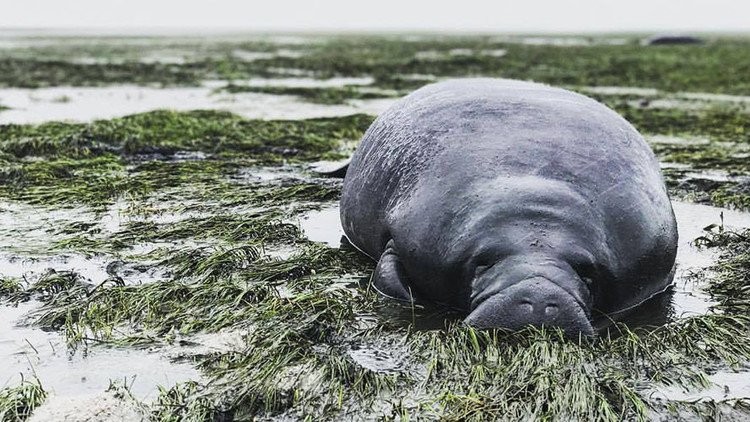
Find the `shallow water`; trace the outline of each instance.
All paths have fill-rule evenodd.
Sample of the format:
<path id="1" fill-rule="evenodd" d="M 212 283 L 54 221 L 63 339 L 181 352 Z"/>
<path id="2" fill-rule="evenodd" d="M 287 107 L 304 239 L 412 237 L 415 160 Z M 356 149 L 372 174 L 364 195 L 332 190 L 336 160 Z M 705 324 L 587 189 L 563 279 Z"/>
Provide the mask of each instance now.
<path id="1" fill-rule="evenodd" d="M 649 143 L 656 144 L 683 145 L 707 145 L 711 143 L 710 139 L 705 138 L 693 137 L 689 138 L 677 136 L 669 135 L 646 135 L 645 137 Z M 662 167 L 667 163 L 661 163 Z M 690 166 L 683 164 L 679 164 L 685 166 Z M 677 163 L 669 163 L 673 165 Z"/>
<path id="2" fill-rule="evenodd" d="M 713 107 L 712 103 L 702 101 L 698 101 L 675 98 L 659 98 L 661 99 L 640 100 L 628 101 L 627 104 L 631 107 L 635 108 L 654 109 L 666 109 L 689 110 L 701 110 Z"/>
<path id="3" fill-rule="evenodd" d="M 153 399 L 158 395 L 157 385 L 168 387 L 183 381 L 201 379 L 200 373 L 189 364 L 172 362 L 161 353 L 134 348 L 89 347 L 85 350 L 69 351 L 62 336 L 57 333 L 49 333 L 38 329 L 20 325 L 26 314 L 38 308 L 39 303 L 31 301 L 13 307 L 0 305 L 0 333 L 4 334 L 0 344 L 0 354 L 3 364 L 0 368 L 0 388 L 16 385 L 20 380 L 20 373 L 27 379 L 37 376 L 46 390 L 58 396 L 75 396 L 101 393 L 107 389 L 111 380 L 126 381 L 136 398 Z"/>
<path id="4" fill-rule="evenodd" d="M 94 284 L 99 284 L 109 277 L 106 268 L 109 262 L 103 256 L 89 257 L 78 254 L 61 254 L 50 256 L 24 256 L 20 254 L 9 254 L 1 253 L 0 258 L 0 277 L 21 278 L 29 282 L 37 281 L 45 273 L 50 270 L 59 271 L 74 271 Z"/>
<path id="5" fill-rule="evenodd" d="M 702 229 L 712 224 L 719 224 L 723 221 L 727 228 L 750 228 L 750 213 L 734 211 L 716 207 L 683 202 L 673 201 L 673 208 L 678 222 L 679 240 L 677 259 L 677 268 L 675 276 L 673 304 L 675 317 L 680 317 L 706 313 L 711 305 L 715 304 L 706 293 L 701 290 L 701 286 L 695 284 L 701 279 L 690 276 L 695 272 L 712 265 L 716 262 L 717 254 L 714 250 L 700 249 L 693 245 L 693 241 L 704 233 Z"/>
<path id="6" fill-rule="evenodd" d="M 305 77 L 287 77 L 285 78 L 254 78 L 242 80 L 233 80 L 232 85 L 255 87 L 283 87 L 306 88 L 339 88 L 353 85 L 360 86 L 370 85 L 374 82 L 374 78 L 370 77 L 341 77 L 325 79 L 320 79 Z M 207 85 L 217 88 L 225 86 L 227 81 L 208 81 Z"/>
<path id="7" fill-rule="evenodd" d="M 687 99 L 708 101 L 719 102 L 740 103 L 745 104 L 750 104 L 750 96 L 743 96 L 723 94 L 705 93 L 680 93 L 679 96 Z"/>
<path id="8" fill-rule="evenodd" d="M 79 223 L 94 224 L 98 232 L 95 237 L 106 237 L 120 230 L 128 219 L 121 214 L 126 206 L 124 201 L 116 200 L 105 213 L 95 213 L 84 208 L 58 209 L 51 210 L 43 207 L 13 202 L 0 201 L 0 277 L 20 278 L 31 284 L 49 271 L 74 271 L 89 283 L 98 284 L 111 277 L 109 271 L 116 271 L 126 284 L 150 283 L 163 276 L 163 272 L 154 268 L 144 271 L 134 269 L 119 256 L 98 254 L 86 254 L 54 249 L 56 243 L 69 237 L 61 230 L 69 225 Z M 136 253 L 140 251 L 122 251 Z M 149 245 L 153 248 L 160 245 Z"/>
<path id="9" fill-rule="evenodd" d="M 647 97 L 651 97 L 659 95 L 659 90 L 652 88 L 632 87 L 610 86 L 589 86 L 579 88 L 585 92 L 604 95 L 633 95 Z"/>
<path id="10" fill-rule="evenodd" d="M 358 113 L 379 114 L 393 103 L 395 99 L 353 100 L 346 104 L 336 105 L 315 104 L 299 100 L 295 96 L 254 93 L 221 93 L 209 87 L 179 88 L 159 88 L 125 85 L 104 87 L 61 87 L 37 89 L 0 89 L 0 104 L 11 108 L 0 112 L 0 124 L 24 124 L 57 121 L 87 122 L 92 120 L 112 118 L 159 109 L 183 111 L 209 109 L 228 111 L 249 118 L 274 119 L 297 119 L 340 116 Z M 303 83 L 296 77 L 293 83 Z M 340 79 L 331 83 L 338 84 Z"/>
<path id="11" fill-rule="evenodd" d="M 341 239 L 344 234 L 340 219 L 339 205 L 335 204 L 330 206 L 308 212 L 299 217 L 299 222 L 300 228 L 307 238 L 313 241 L 324 243 L 332 247 L 339 247 L 341 244 Z"/>
<path id="12" fill-rule="evenodd" d="M 494 57 L 504 57 L 507 53 L 507 49 L 490 49 L 476 50 L 465 48 L 455 48 L 457 49 L 443 50 L 428 50 L 420 51 L 415 53 L 415 59 L 428 61 L 435 60 L 442 60 L 449 59 L 452 57 L 471 56 L 476 55 Z"/>
<path id="13" fill-rule="evenodd" d="M 192 355 L 219 350 L 242 350 L 246 340 L 238 331 L 177 337 L 175 344 L 151 349 L 127 348 L 119 349 L 93 345 L 70 354 L 61 335 L 19 325 L 27 314 L 42 305 L 33 301 L 14 307 L 0 305 L 0 362 L 9 363 L 0 368 L 0 388 L 17 385 L 22 372 L 27 378 L 35 371 L 45 388 L 54 394 L 42 408 L 55 411 L 37 412 L 34 420 L 61 420 L 63 416 L 87 417 L 105 407 L 117 407 L 122 403 L 103 393 L 112 378 L 130 385 L 136 397 L 147 401 L 155 397 L 156 385 L 170 386 L 183 380 L 201 380 L 201 374 L 188 364 L 174 363 Z M 166 108 L 177 110 L 209 109 L 230 111 L 249 118 L 290 119 L 337 116 L 355 113 L 378 114 L 393 103 L 394 99 L 352 101 L 344 105 L 318 105 L 287 95 L 216 92 L 228 81 L 209 81 L 193 88 L 167 88 L 128 86 L 93 88 L 64 87 L 33 90 L 0 89 L 0 104 L 14 108 L 0 112 L 0 123 L 36 123 L 59 120 L 83 122 Z M 57 230 L 64 225 L 95 219 L 100 232 L 91 236 L 106 238 L 133 220 L 169 224 L 188 218 L 214 215 L 205 202 L 176 205 L 173 199 L 160 203 L 157 197 L 139 217 L 127 214 L 119 203 L 100 214 L 78 209 L 58 211 L 0 202 L 0 276 L 24 277 L 31 283 L 49 268 L 75 271 L 94 284 L 107 279 L 113 269 L 129 283 L 149 282 L 162 276 L 155 273 L 141 273 L 128 266 L 127 257 L 163 246 L 190 248 L 216 244 L 218 239 L 179 242 L 144 242 L 133 249 L 89 257 L 83 254 L 51 249 L 56 242 L 71 237 Z M 295 58 L 314 51 L 294 48 L 326 41 L 324 36 L 226 36 L 226 40 L 239 43 L 224 49 L 217 55 L 208 49 L 190 47 L 203 41 L 199 33 L 185 38 L 178 44 L 155 48 L 165 42 L 149 36 L 103 39 L 26 37 L 0 29 L 0 48 L 9 56 L 33 57 L 39 52 L 20 48 L 44 47 L 55 56 L 47 59 L 93 64 L 132 61 L 182 64 L 211 57 L 233 57 L 245 62 L 282 56 Z M 702 291 L 704 277 L 691 277 L 692 273 L 713 264 L 717 258 L 712 250 L 697 250 L 690 243 L 706 225 L 719 223 L 722 212 L 726 226 L 750 227 L 750 214 L 681 202 L 673 204 L 681 230 L 674 290 L 653 303 L 650 310 L 668 308 L 671 319 L 709 312 L 713 300 Z M 630 87 L 593 87 L 588 92 L 601 95 L 641 97 L 647 101 L 632 103 L 640 107 L 694 109 L 716 105 L 738 109 L 750 103 L 750 97 L 700 93 L 668 93 L 657 89 Z M 364 368 L 384 374 L 414 370 L 404 346 L 394 339 L 394 343 L 342 344 L 342 351 Z M 414 309 L 376 296 L 377 313 L 357 316 L 357 323 L 374 325 L 385 319 L 396 320 L 417 330 L 440 329 L 452 317 L 433 309 Z M 289 77 L 275 79 L 255 78 L 232 82 L 238 85 L 319 88 L 357 85 L 359 90 L 377 90 L 370 77 L 315 79 L 313 70 L 277 67 L 268 71 Z M 747 374 L 723 371 L 709 376 L 715 386 L 697 393 L 686 393 L 679 388 L 655 388 L 654 395 L 677 400 L 717 399 L 750 396 Z M 304 214 L 298 219 L 299 226 L 310 239 L 341 248 L 342 233 L 337 204 L 331 204 Z M 498 48 L 511 43 L 563 46 L 635 43 L 635 37 L 604 38 L 580 36 L 494 36 Z M 428 43 L 435 36 L 415 35 L 397 39 L 424 42 L 423 60 L 449 60 L 468 55 L 506 56 L 506 49 L 437 48 Z M 230 177 L 236 183 L 262 183 L 280 179 L 309 177 L 306 168 L 289 166 L 265 169 L 247 168 Z M 106 57 L 82 50 L 66 57 L 52 51 L 63 42 L 68 52 L 77 45 L 135 45 L 126 57 Z M 679 175 L 723 181 L 737 181 L 723 171 L 693 173 L 684 165 L 664 163 L 662 168 L 683 168 Z M 655 143 L 704 144 L 709 140 L 654 136 L 648 138 Z M 140 420 L 138 413 L 125 409 L 120 413 L 101 414 L 99 420 Z M 271 256 L 287 257 L 297 249 L 286 244 L 263 252 Z M 261 40 L 278 44 L 276 51 L 256 51 L 248 40 Z M 413 406 L 438 403 L 431 397 L 401 399 Z M 236 206 L 223 213 L 250 212 L 246 207 Z M 282 285 L 278 293 L 284 298 L 294 293 Z M 380 414 L 395 414 L 394 409 L 386 406 Z M 190 160 L 207 158 L 195 155 L 176 158 Z M 414 79 L 437 79 L 428 75 L 413 75 Z M 356 142 L 342 146 L 342 151 L 351 151 Z M 360 280 L 349 280 L 352 286 Z"/>
<path id="14" fill-rule="evenodd" d="M 627 38 L 586 37 L 566 36 L 529 36 L 525 37 L 511 36 L 494 37 L 492 40 L 497 42 L 516 43 L 531 45 L 548 45 L 562 47 L 593 46 L 591 45 L 623 45 L 631 41 Z"/>
<path id="15" fill-rule="evenodd" d="M 95 394 L 79 395 L 74 397 L 50 395 L 42 406 L 35 410 L 28 422 L 69 421 L 74 416 L 76 422 L 110 421 L 125 422 L 142 422 L 148 419 L 148 413 L 132 400 L 127 399 L 123 400 L 116 391 Z"/>
<path id="16" fill-rule="evenodd" d="M 663 387 L 655 389 L 653 396 L 671 400 L 695 401 L 712 399 L 717 401 L 740 398 L 746 398 L 750 397 L 750 386 L 748 368 L 740 368 L 737 372 L 724 370 L 708 375 L 708 379 L 711 384 L 709 387 L 698 391 L 692 390 L 688 391 L 681 387 L 677 386 Z"/>
<path id="17" fill-rule="evenodd" d="M 22 325 L 25 315 L 41 305 L 32 301 L 15 307 L 0 306 L 0 332 L 5 334 L 0 342 L 0 359 L 7 363 L 0 371 L 0 387 L 17 384 L 22 373 L 26 378 L 36 373 L 44 387 L 59 397 L 88 397 L 106 390 L 110 380 L 125 380 L 137 398 L 148 401 L 157 395 L 157 385 L 168 387 L 182 381 L 200 379 L 200 373 L 188 364 L 173 362 L 182 355 L 234 347 L 242 342 L 236 333 L 196 336 L 187 339 L 187 348 L 179 346 L 149 350 L 133 348 L 92 347 L 70 354 L 61 335 Z M 668 307 L 670 319 L 706 313 L 714 303 L 701 289 L 700 277 L 691 277 L 692 273 L 716 263 L 716 254 L 710 250 L 699 250 L 690 243 L 702 234 L 703 227 L 721 222 L 721 215 L 727 227 L 750 227 L 750 214 L 702 205 L 675 201 L 673 205 L 678 222 L 680 236 L 675 282 L 672 294 L 652 306 L 658 308 Z M 93 218 L 89 212 L 74 209 L 51 212 L 43 208 L 3 202 L 0 218 L 7 223 L 0 235 L 9 244 L 20 236 L 25 246 L 41 252 L 55 234 L 49 229 L 60 225 Z M 36 256 L 26 260 L 17 258 L 17 247 L 0 252 L 0 275 L 22 277 L 32 280 L 49 268 L 75 270 L 95 284 L 108 278 L 107 267 L 115 257 L 107 256 L 86 257 L 82 255 L 62 253 L 56 256 Z M 343 232 L 340 224 L 338 204 L 332 203 L 322 208 L 302 214 L 297 221 L 308 239 L 340 248 Z M 446 321 L 458 316 L 430 309 L 414 309 L 384 300 L 376 315 L 360 317 L 399 321 L 418 330 L 442 329 Z M 378 345 L 359 345 L 346 351 L 350 357 L 364 367 L 380 373 L 390 373 L 403 370 L 403 355 L 397 348 Z M 117 200 L 108 210 L 96 217 L 103 236 L 118 231 L 131 216 L 122 216 L 126 203 Z M 287 177 L 305 177 L 296 166 L 264 169 L 249 169 L 238 177 L 264 181 Z M 739 374 L 724 372 L 715 375 L 715 383 L 728 386 L 732 397 L 746 393 Z M 178 220 L 187 216 L 161 214 L 148 218 L 164 223 Z M 134 282 L 142 282 L 147 275 L 121 273 Z M 673 390 L 658 391 L 666 396 L 681 398 L 679 390 Z M 717 395 L 726 390 L 716 386 L 701 394 Z M 653 322 L 654 315 L 647 315 L 646 322 Z M 157 245 L 142 245 L 146 250 Z"/>
<path id="18" fill-rule="evenodd" d="M 695 109 L 707 108 L 717 103 L 734 104 L 745 105 L 750 104 L 750 96 L 711 93 L 703 92 L 680 92 L 672 93 L 661 91 L 655 88 L 612 86 L 583 86 L 585 87 L 574 87 L 581 91 L 593 94 L 617 96 L 637 96 L 646 98 L 650 100 L 649 107 L 658 108 Z M 635 101 L 632 105 L 639 105 Z M 662 97 L 658 99 L 652 99 L 655 97 Z"/>
<path id="19" fill-rule="evenodd" d="M 352 347 L 347 350 L 347 354 L 355 361 L 364 368 L 380 373 L 394 373 L 402 371 L 405 365 L 403 364 L 406 354 L 401 350 L 396 349 L 392 347 L 384 347 L 381 345 L 358 345 Z"/>

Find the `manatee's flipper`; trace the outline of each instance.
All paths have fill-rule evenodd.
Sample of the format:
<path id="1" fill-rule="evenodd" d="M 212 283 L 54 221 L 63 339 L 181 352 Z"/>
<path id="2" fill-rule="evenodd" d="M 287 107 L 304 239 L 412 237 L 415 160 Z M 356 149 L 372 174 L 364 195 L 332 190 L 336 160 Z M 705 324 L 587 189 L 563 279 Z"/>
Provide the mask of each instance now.
<path id="1" fill-rule="evenodd" d="M 373 276 L 373 284 L 376 290 L 385 296 L 395 299 L 410 302 L 414 302 L 413 294 L 406 274 L 399 257 L 395 249 L 393 239 L 387 243 L 385 250 L 379 260 Z"/>
<path id="2" fill-rule="evenodd" d="M 316 162 L 311 165 L 311 170 L 317 174 L 321 176 L 335 178 L 344 178 L 346 174 L 349 164 L 350 160 L 346 160 L 345 162 L 337 161 L 338 162 L 324 161 Z"/>

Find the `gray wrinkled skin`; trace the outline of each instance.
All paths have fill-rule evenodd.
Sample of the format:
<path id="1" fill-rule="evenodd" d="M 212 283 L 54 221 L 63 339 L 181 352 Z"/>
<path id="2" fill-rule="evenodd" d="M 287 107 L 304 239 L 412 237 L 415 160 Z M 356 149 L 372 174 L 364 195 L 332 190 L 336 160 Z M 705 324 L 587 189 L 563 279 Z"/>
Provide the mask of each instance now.
<path id="1" fill-rule="evenodd" d="M 591 316 L 615 313 L 635 306 L 667 288 L 672 281 L 677 245 L 676 222 L 657 161 L 646 142 L 629 123 L 605 106 L 585 96 L 539 84 L 499 79 L 462 79 L 433 84 L 420 89 L 393 105 L 371 125 L 354 155 L 345 178 L 341 203 L 342 226 L 350 242 L 379 263 L 372 281 L 381 293 L 398 299 L 441 304 L 467 313 L 466 323 L 482 328 L 497 327 L 515 329 L 530 324 L 562 327 L 569 334 L 592 334 Z"/>

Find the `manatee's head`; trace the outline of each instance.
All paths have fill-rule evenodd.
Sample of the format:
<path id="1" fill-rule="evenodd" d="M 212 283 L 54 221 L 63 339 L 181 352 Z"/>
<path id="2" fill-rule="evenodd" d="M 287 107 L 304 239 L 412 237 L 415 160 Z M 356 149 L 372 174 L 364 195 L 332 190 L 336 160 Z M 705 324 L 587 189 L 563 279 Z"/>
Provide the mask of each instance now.
<path id="1" fill-rule="evenodd" d="M 516 330 L 530 325 L 532 326 L 562 329 L 567 337 L 576 337 L 580 335 L 592 335 L 594 331 L 590 321 L 592 296 L 587 278 L 581 278 L 566 262 L 537 255 L 521 255 L 509 257 L 493 265 L 477 267 L 477 274 L 472 287 L 471 308 L 465 322 L 474 327 L 482 329 L 497 328 Z"/>

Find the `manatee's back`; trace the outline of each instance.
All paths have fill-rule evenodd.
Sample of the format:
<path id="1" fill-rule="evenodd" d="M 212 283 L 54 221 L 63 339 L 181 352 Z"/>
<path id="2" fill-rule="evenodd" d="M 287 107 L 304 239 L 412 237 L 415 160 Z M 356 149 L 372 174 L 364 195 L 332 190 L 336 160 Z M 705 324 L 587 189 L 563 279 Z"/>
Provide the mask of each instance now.
<path id="1" fill-rule="evenodd" d="M 533 83 L 494 79 L 460 79 L 426 86 L 396 103 L 378 118 L 367 131 L 351 162 L 345 179 L 341 203 L 341 218 L 346 235 L 355 245 L 374 258 L 381 254 L 390 236 L 388 229 L 390 213 L 394 206 L 407 202 L 415 188 L 426 183 L 460 186 L 499 176 L 521 176 L 530 174 L 571 183 L 583 191 L 584 196 L 597 200 L 605 195 L 627 195 L 640 202 L 652 201 L 654 210 L 668 210 L 657 220 L 668 220 L 671 211 L 655 158 L 646 143 L 627 122 L 611 110 L 589 98 L 564 90 Z M 611 189 L 626 176 L 631 182 L 625 188 Z M 617 208 L 624 198 L 614 198 L 611 207 Z M 451 210 L 432 210 L 437 213 Z"/>

